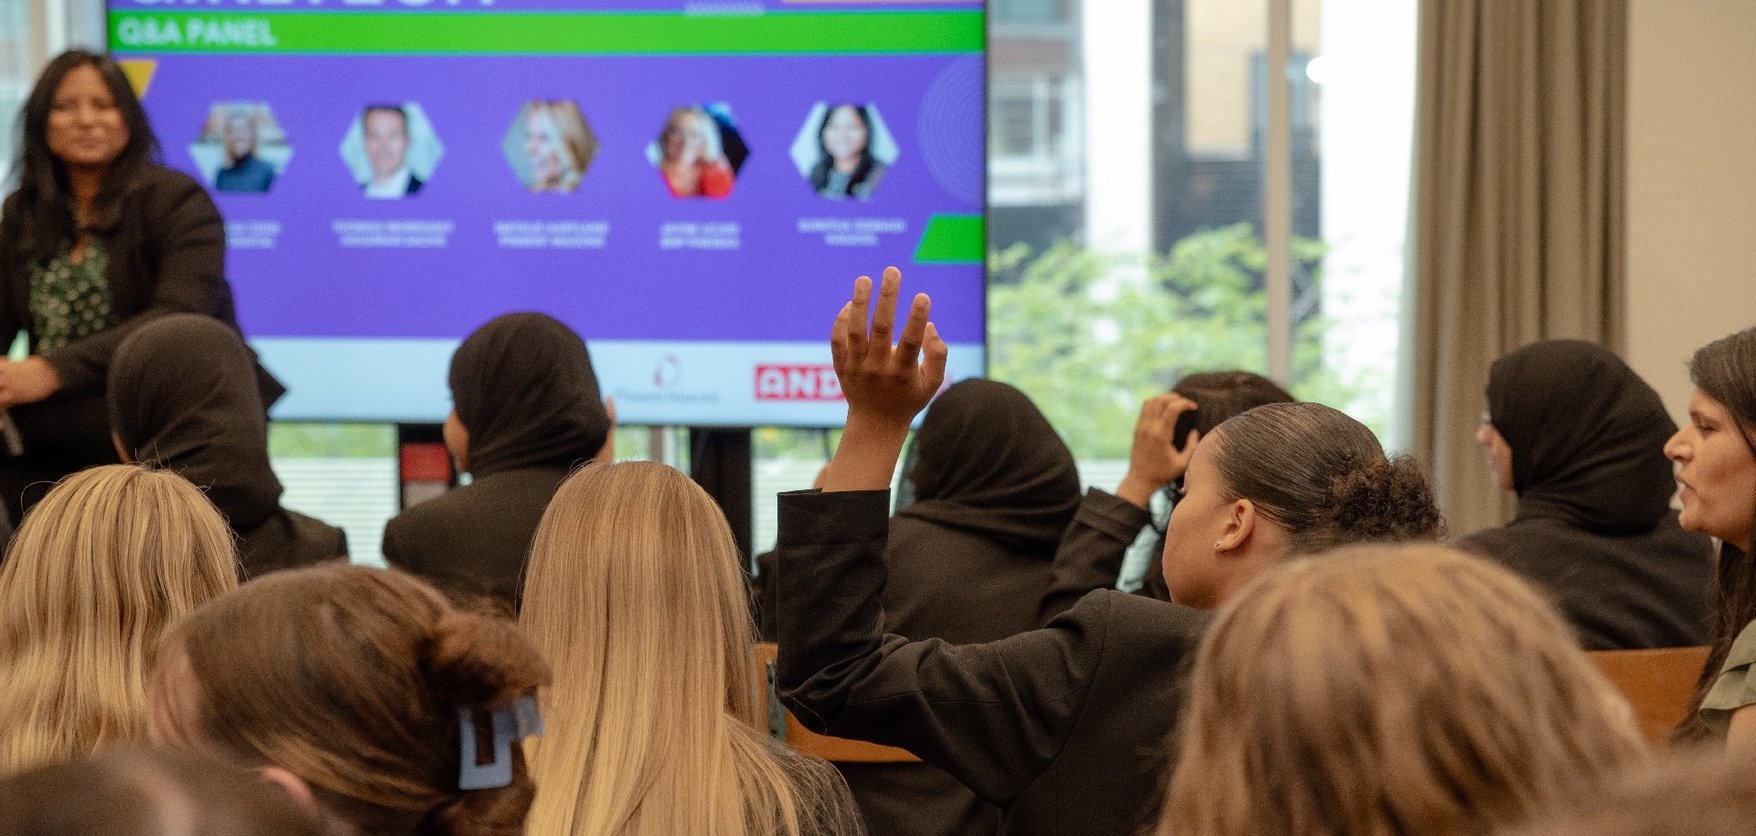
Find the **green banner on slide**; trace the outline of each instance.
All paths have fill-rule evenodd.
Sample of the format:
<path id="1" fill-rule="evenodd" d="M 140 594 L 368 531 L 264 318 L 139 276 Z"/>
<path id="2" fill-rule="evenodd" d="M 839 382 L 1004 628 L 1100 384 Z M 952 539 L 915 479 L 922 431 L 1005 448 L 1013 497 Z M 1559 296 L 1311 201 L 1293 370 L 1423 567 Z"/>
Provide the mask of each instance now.
<path id="1" fill-rule="evenodd" d="M 608 13 L 434 14 L 289 12 L 285 13 L 204 13 L 195 10 L 112 13 L 109 21 L 110 47 L 117 52 L 386 54 L 837 54 L 841 53 L 892 54 L 979 52 L 984 48 L 984 17 L 981 11 L 786 13 L 727 16 Z"/>
<path id="2" fill-rule="evenodd" d="M 985 223 L 981 214 L 934 214 L 923 233 L 914 261 L 923 264 L 983 264 L 986 256 Z"/>

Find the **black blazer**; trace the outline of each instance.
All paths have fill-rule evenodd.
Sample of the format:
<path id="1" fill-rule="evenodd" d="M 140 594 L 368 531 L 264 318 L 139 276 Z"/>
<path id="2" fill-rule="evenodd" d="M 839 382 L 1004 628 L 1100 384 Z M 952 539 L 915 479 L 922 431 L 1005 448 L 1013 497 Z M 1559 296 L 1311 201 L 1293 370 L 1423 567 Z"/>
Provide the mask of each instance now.
<path id="1" fill-rule="evenodd" d="M 331 560 L 348 558 L 348 547 L 345 531 L 300 513 L 282 509 L 248 532 L 238 532 L 238 549 L 242 581 L 277 570 L 303 567 Z"/>
<path id="2" fill-rule="evenodd" d="M 534 534 L 543 514 L 571 467 L 535 467 L 496 472 L 403 511 L 387 523 L 382 542 L 383 555 L 389 564 L 431 580 L 438 587 L 461 600 L 489 596 L 515 613 L 521 600 L 522 576 Z"/>
<path id="3" fill-rule="evenodd" d="M 939 640 L 913 641 L 885 633 L 886 618 L 879 598 L 885 585 L 886 491 L 782 494 L 778 554 L 779 685 L 782 697 L 803 723 L 817 731 L 905 748 L 957 777 L 977 795 L 1005 809 L 1007 834 L 1134 834 L 1156 809 L 1190 662 L 1211 616 L 1206 612 L 1108 590 L 1091 593 L 1047 627 L 990 643 L 955 646 Z"/>
<path id="4" fill-rule="evenodd" d="M 1456 543 L 1458 547 L 1486 556 L 1521 574 L 1547 592 L 1572 625 L 1582 646 L 1587 650 L 1655 648 L 1705 644 L 1709 620 L 1707 603 L 1713 570 L 1711 541 L 1704 535 L 1680 529 L 1675 511 L 1667 511 L 1649 532 L 1625 534 L 1593 532 L 1548 514 L 1525 514 L 1507 526 L 1476 532 Z"/>
<path id="5" fill-rule="evenodd" d="M 107 248 L 109 292 L 117 324 L 106 331 L 81 339 L 44 357 L 61 377 L 64 394 L 101 390 L 111 357 L 120 343 L 142 323 L 165 313 L 186 312 L 211 315 L 236 328 L 233 295 L 224 275 L 225 229 L 218 211 L 202 186 L 186 174 L 151 164 L 138 172 L 119 200 L 118 209 L 108 223 L 94 229 Z M 0 251 L 9 254 L 0 269 L 0 341 L 21 330 L 30 331 L 34 349 L 35 338 L 29 304 L 30 264 L 11 256 L 22 229 L 15 195 L 8 198 L 0 224 Z"/>

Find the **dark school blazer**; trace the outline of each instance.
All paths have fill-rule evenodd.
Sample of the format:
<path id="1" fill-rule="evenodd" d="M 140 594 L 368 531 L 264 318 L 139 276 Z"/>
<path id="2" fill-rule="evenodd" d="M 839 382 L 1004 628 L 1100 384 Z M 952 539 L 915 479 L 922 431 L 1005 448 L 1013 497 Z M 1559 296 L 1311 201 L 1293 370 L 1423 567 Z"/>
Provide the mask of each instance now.
<path id="1" fill-rule="evenodd" d="M 1202 611 L 1109 590 L 1094 591 L 1046 627 L 991 643 L 956 646 L 936 639 L 914 642 L 886 632 L 880 597 L 886 581 L 887 492 L 782 493 L 777 554 L 780 695 L 803 723 L 820 732 L 904 748 L 954 775 L 980 797 L 1006 809 L 1006 834 L 1133 835 L 1155 813 L 1190 662 L 1212 615 Z"/>

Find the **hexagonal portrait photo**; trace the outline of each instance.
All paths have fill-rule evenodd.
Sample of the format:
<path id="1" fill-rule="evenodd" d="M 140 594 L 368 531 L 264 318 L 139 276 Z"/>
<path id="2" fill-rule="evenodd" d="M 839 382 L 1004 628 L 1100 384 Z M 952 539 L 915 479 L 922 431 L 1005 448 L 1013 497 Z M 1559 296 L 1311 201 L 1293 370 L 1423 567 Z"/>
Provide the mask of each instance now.
<path id="1" fill-rule="evenodd" d="M 417 194 L 431 180 L 443 154 L 443 147 L 430 120 L 419 103 L 411 101 L 400 103 L 372 103 L 365 105 L 351 123 L 340 145 L 340 154 L 350 173 L 365 197 L 376 199 L 399 199 Z"/>
<path id="2" fill-rule="evenodd" d="M 647 145 L 647 159 L 659 172 L 666 188 L 674 199 L 705 198 L 722 199 L 730 195 L 738 172 L 750 153 L 729 104 L 719 103 L 679 105 L 671 110 L 656 138 Z"/>
<path id="3" fill-rule="evenodd" d="M 870 200 L 889 167 L 895 164 L 900 152 L 897 144 L 874 103 L 834 102 L 818 101 L 807 116 L 790 149 L 790 155 L 800 175 L 806 179 L 819 197 L 831 200 Z"/>
<path id="4" fill-rule="evenodd" d="M 597 153 L 599 140 L 576 102 L 566 99 L 530 100 L 523 104 L 502 139 L 502 151 L 521 185 L 530 193 L 570 193 L 577 189 Z"/>
<path id="5" fill-rule="evenodd" d="M 217 191 L 239 193 L 267 193 L 286 168 L 293 154 L 286 135 L 274 116 L 269 104 L 263 101 L 220 101 L 212 104 L 198 136 L 187 150 L 205 182 Z"/>

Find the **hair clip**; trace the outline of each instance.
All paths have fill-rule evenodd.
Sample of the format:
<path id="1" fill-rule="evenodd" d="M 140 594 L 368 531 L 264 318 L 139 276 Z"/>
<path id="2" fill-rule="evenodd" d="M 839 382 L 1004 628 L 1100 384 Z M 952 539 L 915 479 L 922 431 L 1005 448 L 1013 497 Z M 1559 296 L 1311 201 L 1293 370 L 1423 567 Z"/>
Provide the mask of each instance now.
<path id="1" fill-rule="evenodd" d="M 512 745 L 524 737 L 542 735 L 543 721 L 534 695 L 524 695 L 519 698 L 513 708 L 490 711 L 492 737 L 493 759 L 485 764 L 478 762 L 475 710 L 467 707 L 459 707 L 461 749 L 460 754 L 459 788 L 463 790 L 495 789 L 508 786 L 512 781 Z"/>

